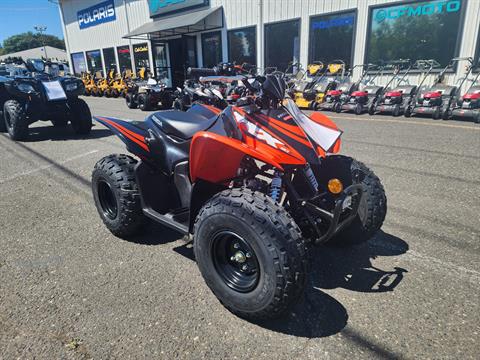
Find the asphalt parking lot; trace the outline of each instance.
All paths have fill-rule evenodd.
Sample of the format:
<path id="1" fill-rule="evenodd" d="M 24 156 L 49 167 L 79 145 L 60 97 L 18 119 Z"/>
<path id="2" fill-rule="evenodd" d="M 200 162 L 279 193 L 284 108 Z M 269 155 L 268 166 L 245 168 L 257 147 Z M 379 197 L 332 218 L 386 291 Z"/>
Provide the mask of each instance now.
<path id="1" fill-rule="evenodd" d="M 107 154 L 125 152 L 123 144 L 97 123 L 88 139 L 75 137 L 70 129 L 55 129 L 45 122 L 34 125 L 28 142 L 14 143 L 1 133 L 0 188 L 0 359 L 214 358 L 231 359 L 256 358 L 282 359 L 409 358 L 477 358 L 480 353 L 480 125 L 466 122 L 345 114 L 334 114 L 333 118 L 344 131 L 342 152 L 363 161 L 379 175 L 385 185 L 389 207 L 383 230 L 367 243 L 347 248 L 316 248 L 306 296 L 285 319 L 254 325 L 236 317 L 222 307 L 204 283 L 197 269 L 190 246 L 175 233 L 154 225 L 146 235 L 129 242 L 114 237 L 104 227 L 96 211 L 90 191 L 90 175 L 96 161 Z M 140 120 L 146 115 L 139 110 L 129 110 L 122 99 L 87 98 L 92 114 Z"/>

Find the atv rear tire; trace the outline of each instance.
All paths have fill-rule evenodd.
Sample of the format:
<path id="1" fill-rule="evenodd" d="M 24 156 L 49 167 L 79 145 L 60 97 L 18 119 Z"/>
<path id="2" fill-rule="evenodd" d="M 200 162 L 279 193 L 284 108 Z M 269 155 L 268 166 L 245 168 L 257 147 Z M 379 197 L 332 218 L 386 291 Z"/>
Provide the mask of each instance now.
<path id="1" fill-rule="evenodd" d="M 320 177 L 319 182 L 326 186 L 330 178 L 338 178 L 343 184 L 345 188 L 351 185 L 354 179 L 355 173 L 360 172 L 361 183 L 366 187 L 358 210 L 358 214 L 352 223 L 329 240 L 329 244 L 350 244 L 359 243 L 367 240 L 373 236 L 381 227 L 386 216 L 387 208 L 387 200 L 384 189 L 379 178 L 364 164 L 349 157 L 338 155 L 333 155 L 325 158 L 322 162 L 320 169 Z"/>
<path id="2" fill-rule="evenodd" d="M 92 188 L 95 204 L 102 220 L 108 229 L 116 236 L 123 238 L 127 238 L 139 234 L 145 227 L 147 223 L 147 219 L 143 213 L 141 206 L 139 190 L 136 181 L 134 170 L 137 161 L 130 156 L 115 154 L 104 157 L 96 163 L 92 176 Z"/>
<path id="3" fill-rule="evenodd" d="M 247 319 L 256 320 L 278 317 L 298 300 L 304 289 L 308 264 L 305 244 L 298 226 L 285 210 L 264 194 L 246 189 L 230 189 L 217 194 L 202 207 L 195 221 L 194 234 L 194 250 L 196 260 L 205 282 L 223 305 L 234 314 Z"/>
<path id="4" fill-rule="evenodd" d="M 171 97 L 172 96 L 165 96 L 161 101 L 161 108 L 164 109 L 171 109 L 173 105 L 173 101 Z"/>
<path id="5" fill-rule="evenodd" d="M 9 135 L 12 140 L 25 140 L 28 135 L 28 130 L 29 122 L 23 105 L 19 102 L 15 100 L 8 100 L 4 103 L 3 114 L 3 120 L 5 124 L 6 129 Z"/>
<path id="6" fill-rule="evenodd" d="M 437 120 L 441 118 L 441 111 L 440 107 L 436 107 L 433 113 L 432 114 L 432 118 L 435 120 Z"/>
<path id="7" fill-rule="evenodd" d="M 84 100 L 77 98 L 70 100 L 69 104 L 71 112 L 71 122 L 73 129 L 76 134 L 83 135 L 89 134 L 91 130 L 92 126 L 92 118 L 90 110 L 87 104 Z"/>
<path id="8" fill-rule="evenodd" d="M 125 97 L 126 103 L 128 108 L 132 109 L 136 109 L 137 108 L 137 104 L 132 93 L 127 93 Z"/>

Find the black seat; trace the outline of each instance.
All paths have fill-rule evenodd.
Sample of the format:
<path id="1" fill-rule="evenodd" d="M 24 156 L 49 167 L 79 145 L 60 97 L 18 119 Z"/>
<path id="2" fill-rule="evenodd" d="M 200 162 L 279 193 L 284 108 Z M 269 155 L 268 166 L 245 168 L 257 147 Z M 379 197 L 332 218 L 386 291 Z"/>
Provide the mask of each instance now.
<path id="1" fill-rule="evenodd" d="M 161 111 L 153 113 L 149 116 L 154 123 L 166 134 L 186 140 L 192 138 L 195 133 L 208 129 L 215 121 L 217 117 L 208 118 L 195 112 L 185 112 L 174 110 L 167 111 Z"/>

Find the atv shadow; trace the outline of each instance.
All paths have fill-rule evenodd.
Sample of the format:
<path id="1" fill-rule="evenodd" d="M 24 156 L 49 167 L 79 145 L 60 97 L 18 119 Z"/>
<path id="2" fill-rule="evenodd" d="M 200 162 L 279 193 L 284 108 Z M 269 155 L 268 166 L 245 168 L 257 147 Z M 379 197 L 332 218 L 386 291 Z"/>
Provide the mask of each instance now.
<path id="1" fill-rule="evenodd" d="M 326 337 L 338 333 L 348 324 L 348 314 L 346 308 L 338 301 L 321 290 L 341 288 L 353 291 L 368 293 L 377 293 L 391 291 L 401 282 L 407 270 L 397 267 L 389 271 L 380 269 L 372 265 L 372 260 L 380 256 L 398 256 L 408 251 L 408 244 L 396 236 L 380 231 L 366 243 L 339 247 L 326 246 L 314 247 L 311 251 L 311 263 L 308 282 L 302 300 L 285 316 L 273 320 L 256 322 L 257 325 L 270 330 L 299 337 L 312 338 Z M 170 241 L 178 240 L 181 235 L 160 225 L 154 224 L 147 234 L 134 242 L 150 245 L 163 244 Z M 191 241 L 185 243 L 172 249 L 176 252 L 191 260 L 195 260 Z"/>
<path id="2" fill-rule="evenodd" d="M 55 127 L 49 124 L 43 126 L 39 126 L 29 127 L 29 135 L 24 142 L 56 141 L 78 140 L 91 139 L 98 139 L 114 135 L 110 130 L 103 128 L 95 128 L 95 124 L 94 126 L 89 134 L 85 135 L 76 135 L 70 125 L 63 127 Z"/>
<path id="3" fill-rule="evenodd" d="M 146 226 L 146 227 L 142 234 L 132 238 L 129 238 L 128 241 L 136 244 L 143 245 L 161 245 L 173 242 L 179 240 L 182 236 L 179 232 L 152 221 Z"/>
<path id="4" fill-rule="evenodd" d="M 408 251 L 408 244 L 400 238 L 380 231 L 366 243 L 348 247 L 331 247 L 323 246 L 313 248 L 311 254 L 312 261 L 309 276 L 309 282 L 306 288 L 303 300 L 285 317 L 256 324 L 270 330 L 300 337 L 313 338 L 330 336 L 339 332 L 347 325 L 348 315 L 346 308 L 334 298 L 322 291 L 322 289 L 328 289 L 343 288 L 348 290 L 369 293 L 392 291 L 403 280 L 403 275 L 407 270 L 395 267 L 393 271 L 387 271 L 374 267 L 371 260 L 379 256 L 398 256 Z"/>

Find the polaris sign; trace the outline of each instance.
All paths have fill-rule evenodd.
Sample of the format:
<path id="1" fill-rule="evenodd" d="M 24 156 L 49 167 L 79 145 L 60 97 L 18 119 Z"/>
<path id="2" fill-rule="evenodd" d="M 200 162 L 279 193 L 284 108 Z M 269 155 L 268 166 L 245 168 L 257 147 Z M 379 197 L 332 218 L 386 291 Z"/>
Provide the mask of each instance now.
<path id="1" fill-rule="evenodd" d="M 448 1 L 443 1 L 429 2 L 417 5 L 397 6 L 390 8 L 376 9 L 374 17 L 377 22 L 382 22 L 387 19 L 390 20 L 394 20 L 405 16 L 407 17 L 428 15 L 449 13 L 458 12 L 461 7 L 461 0 L 452 0 Z"/>
<path id="2" fill-rule="evenodd" d="M 83 29 L 94 26 L 104 23 L 116 20 L 116 16 L 114 4 L 114 0 L 108 0 L 103 2 L 85 9 L 81 10 L 77 12 L 77 17 L 80 29 Z"/>

